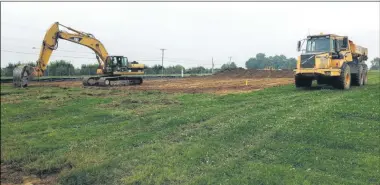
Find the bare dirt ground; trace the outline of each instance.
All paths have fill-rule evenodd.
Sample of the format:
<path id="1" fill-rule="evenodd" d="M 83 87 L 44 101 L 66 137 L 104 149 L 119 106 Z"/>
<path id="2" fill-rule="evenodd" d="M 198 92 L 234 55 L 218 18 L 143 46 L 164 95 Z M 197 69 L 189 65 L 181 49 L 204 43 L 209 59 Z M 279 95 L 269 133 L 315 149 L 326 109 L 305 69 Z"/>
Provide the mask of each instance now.
<path id="1" fill-rule="evenodd" d="M 128 91 L 147 91 L 156 90 L 164 92 L 173 93 L 202 93 L 225 94 L 236 93 L 249 92 L 275 86 L 293 83 L 293 78 L 262 78 L 258 79 L 250 78 L 218 78 L 196 77 L 188 77 L 190 78 L 170 79 L 163 79 L 145 80 L 143 84 L 138 86 L 129 86 L 111 87 L 113 88 L 122 89 Z M 82 83 L 79 81 L 66 81 L 62 82 L 35 82 L 30 84 L 30 86 L 65 87 L 82 87 Z M 106 87 L 85 87 L 88 88 L 108 88 Z"/>
<path id="2" fill-rule="evenodd" d="M 293 75 L 292 71 L 247 70 L 238 68 L 240 69 L 229 70 L 223 71 L 211 76 L 178 78 L 174 79 L 148 79 L 144 80 L 143 84 L 138 86 L 127 86 L 111 87 L 128 91 L 147 91 L 156 90 L 171 93 L 201 93 L 226 94 L 248 92 L 254 91 L 270 87 L 294 83 L 293 82 Z M 72 87 L 82 87 L 82 81 L 63 81 L 61 82 L 31 82 L 29 86 Z M 110 88 L 108 87 L 85 87 L 88 88 Z"/>
<path id="3" fill-rule="evenodd" d="M 35 175 L 26 174 L 28 173 L 22 171 L 22 169 L 11 165 L 5 165 L 1 164 L 1 184 L 4 185 L 34 185 L 32 184 L 45 185 L 52 184 L 56 183 L 58 174 L 51 174 L 47 176 L 41 176 L 39 177 Z"/>

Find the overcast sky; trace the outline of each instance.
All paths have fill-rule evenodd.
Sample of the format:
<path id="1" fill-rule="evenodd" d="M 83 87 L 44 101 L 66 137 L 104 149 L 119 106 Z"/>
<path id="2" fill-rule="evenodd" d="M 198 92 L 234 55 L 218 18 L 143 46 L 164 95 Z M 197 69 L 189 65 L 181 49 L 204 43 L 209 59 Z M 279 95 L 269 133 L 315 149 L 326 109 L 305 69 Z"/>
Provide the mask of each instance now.
<path id="1" fill-rule="evenodd" d="M 161 48 L 166 48 L 165 54 L 164 65 L 180 64 L 189 67 L 200 65 L 211 67 L 211 59 L 214 58 L 215 64 L 222 64 L 228 61 L 230 55 L 239 67 L 245 67 L 245 62 L 250 58 L 261 52 L 267 55 L 283 54 L 289 57 L 297 57 L 296 43 L 308 34 L 331 33 L 348 36 L 356 43 L 369 49 L 369 61 L 380 55 L 379 2 L 312 2 L 186 2 L 48 2 L 1 2 L 1 67 L 5 67 L 8 62 L 27 61 L 37 61 L 39 50 L 32 47 L 40 48 L 42 40 L 46 31 L 53 23 L 57 21 L 64 25 L 86 32 L 92 33 L 104 44 L 110 55 L 123 55 L 128 57 L 130 61 L 135 60 L 148 65 L 161 64 Z M 88 48 L 60 39 L 58 49 L 54 51 L 51 60 L 61 59 L 70 60 L 77 68 L 82 64 L 97 63 L 94 54 Z"/>

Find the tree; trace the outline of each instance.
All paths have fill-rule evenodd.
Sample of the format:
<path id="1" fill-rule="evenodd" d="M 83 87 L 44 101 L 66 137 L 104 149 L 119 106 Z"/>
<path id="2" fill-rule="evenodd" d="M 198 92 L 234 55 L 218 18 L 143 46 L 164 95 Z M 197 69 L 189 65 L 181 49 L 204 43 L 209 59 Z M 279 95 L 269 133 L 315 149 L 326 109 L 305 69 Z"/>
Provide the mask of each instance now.
<path id="1" fill-rule="evenodd" d="M 166 74 L 180 74 L 182 70 L 183 68 L 184 70 L 184 67 L 180 65 L 176 65 L 174 66 L 168 66 L 168 67 L 164 69 Z"/>
<path id="2" fill-rule="evenodd" d="M 229 62 L 227 63 L 222 65 L 221 68 L 222 70 L 229 69 L 236 69 L 237 67 L 237 65 L 233 62 Z"/>
<path id="3" fill-rule="evenodd" d="M 36 64 L 32 62 L 23 63 L 19 61 L 20 62 L 14 63 L 8 63 L 8 65 L 4 68 L 2 68 L 1 72 L 1 76 L 13 76 L 13 72 L 14 68 L 15 68 L 19 65 L 29 65 L 33 67 L 37 65 Z"/>
<path id="4" fill-rule="evenodd" d="M 80 69 L 79 71 L 80 75 L 96 75 L 96 72 L 99 66 L 99 64 L 82 64 Z"/>
<path id="5" fill-rule="evenodd" d="M 36 63 L 34 62 L 22 62 L 20 61 L 16 63 L 8 63 L 8 65 L 4 68 L 1 69 L 1 76 L 13 76 L 13 72 L 14 68 L 18 66 L 19 65 L 26 65 L 34 67 L 36 66 Z"/>
<path id="6" fill-rule="evenodd" d="M 267 65 L 268 61 L 268 58 L 265 57 L 265 54 L 261 53 L 257 53 L 255 58 L 250 58 L 246 63 L 246 68 L 251 69 L 261 69 L 265 68 L 268 64 Z"/>
<path id="7" fill-rule="evenodd" d="M 198 67 L 194 67 L 190 68 L 185 71 L 186 74 L 198 74 L 205 73 L 207 72 L 206 68 L 202 67 L 204 66 L 200 66 Z"/>
<path id="8" fill-rule="evenodd" d="M 61 60 L 56 60 L 58 61 L 53 61 L 47 66 L 47 70 L 45 72 L 50 76 L 59 76 L 74 75 L 75 71 L 74 67 L 69 61 Z"/>
<path id="9" fill-rule="evenodd" d="M 80 68 L 75 68 L 74 73 L 74 75 L 78 76 L 82 74 L 81 73 L 80 74 L 81 70 Z"/>
<path id="10" fill-rule="evenodd" d="M 162 66 L 160 65 L 156 65 L 158 64 L 155 65 L 151 67 L 150 67 L 146 65 L 145 66 L 145 70 L 144 68 L 145 74 L 161 74 L 162 68 Z"/>
<path id="11" fill-rule="evenodd" d="M 3 74 L 1 75 L 6 76 L 13 76 L 13 71 L 15 67 L 21 64 L 21 62 L 19 62 L 15 64 L 11 63 L 8 63 L 8 64 L 2 71 Z"/>
<path id="12" fill-rule="evenodd" d="M 369 69 L 374 70 L 379 70 L 380 68 L 380 58 L 378 57 L 374 58 L 370 63 L 371 63 L 371 68 Z"/>

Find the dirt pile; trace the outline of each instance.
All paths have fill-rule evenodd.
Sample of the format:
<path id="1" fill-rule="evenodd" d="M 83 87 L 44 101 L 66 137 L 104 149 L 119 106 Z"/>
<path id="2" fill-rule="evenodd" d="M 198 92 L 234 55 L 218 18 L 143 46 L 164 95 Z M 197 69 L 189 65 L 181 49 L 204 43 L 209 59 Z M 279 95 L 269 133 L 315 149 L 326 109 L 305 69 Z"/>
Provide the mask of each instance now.
<path id="1" fill-rule="evenodd" d="M 293 71 L 291 70 L 264 70 L 250 69 L 238 68 L 236 69 L 228 69 L 218 72 L 213 75 L 213 77 L 221 77 L 240 78 L 292 78 L 293 76 Z"/>

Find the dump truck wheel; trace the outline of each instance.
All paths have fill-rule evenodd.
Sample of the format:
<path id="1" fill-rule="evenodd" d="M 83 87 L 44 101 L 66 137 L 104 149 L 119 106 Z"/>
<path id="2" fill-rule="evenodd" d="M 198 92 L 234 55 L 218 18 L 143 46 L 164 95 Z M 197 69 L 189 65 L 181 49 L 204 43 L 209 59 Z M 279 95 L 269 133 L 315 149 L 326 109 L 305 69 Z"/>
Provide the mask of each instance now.
<path id="1" fill-rule="evenodd" d="M 298 76 L 296 76 L 295 79 L 295 84 L 297 88 L 307 87 L 311 87 L 312 83 L 312 79 L 307 78 Z"/>
<path id="2" fill-rule="evenodd" d="M 361 86 L 363 85 L 363 78 L 364 76 L 363 69 L 362 65 L 359 65 L 358 68 L 358 73 L 354 74 L 352 77 L 352 85 Z"/>
<path id="3" fill-rule="evenodd" d="M 334 86 L 336 88 L 346 90 L 350 88 L 351 82 L 351 78 L 350 67 L 346 63 L 342 65 L 341 72 L 340 76 L 337 77 Z"/>

